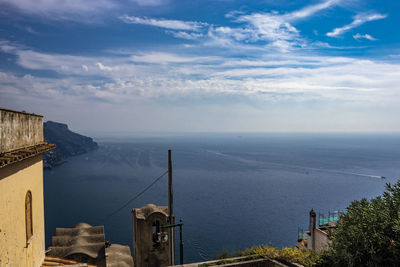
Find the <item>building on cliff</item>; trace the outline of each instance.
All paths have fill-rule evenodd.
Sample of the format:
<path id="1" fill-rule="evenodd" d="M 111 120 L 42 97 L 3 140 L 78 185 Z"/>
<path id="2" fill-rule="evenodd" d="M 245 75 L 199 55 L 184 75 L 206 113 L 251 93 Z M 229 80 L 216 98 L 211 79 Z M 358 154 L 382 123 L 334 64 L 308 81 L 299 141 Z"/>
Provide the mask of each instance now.
<path id="1" fill-rule="evenodd" d="M 19 266 L 36 267 L 41 265 L 45 257 L 44 209 L 43 190 L 43 172 L 42 153 L 46 152 L 55 147 L 55 145 L 47 144 L 43 137 L 43 117 L 38 115 L 4 109 L 0 109 L 0 266 Z"/>
<path id="2" fill-rule="evenodd" d="M 298 243 L 296 243 L 295 247 L 300 248 L 305 248 L 313 250 L 317 252 L 323 251 L 327 249 L 331 241 L 329 237 L 329 233 L 333 232 L 336 228 L 341 216 L 341 212 L 337 211 L 332 213 L 330 212 L 326 218 L 323 214 L 319 213 L 318 224 L 317 223 L 316 212 L 312 209 L 309 214 L 309 221 L 310 219 L 309 227 L 309 231 L 305 232 L 299 230 L 298 239 Z"/>

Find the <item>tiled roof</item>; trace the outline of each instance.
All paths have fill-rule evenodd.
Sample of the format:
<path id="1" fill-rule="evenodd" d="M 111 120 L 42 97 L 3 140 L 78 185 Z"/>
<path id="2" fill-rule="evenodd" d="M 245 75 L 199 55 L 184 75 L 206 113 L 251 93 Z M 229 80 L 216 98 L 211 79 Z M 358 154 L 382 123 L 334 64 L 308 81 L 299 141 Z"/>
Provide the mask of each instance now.
<path id="1" fill-rule="evenodd" d="M 105 243 L 104 226 L 94 226 L 84 223 L 80 223 L 71 228 L 57 228 L 55 234 L 52 238 L 52 246 L 49 247 L 47 255 L 53 257 L 66 258 L 72 260 L 76 260 L 104 266 L 105 258 Z"/>
<path id="2" fill-rule="evenodd" d="M 79 223 L 71 228 L 57 228 L 55 234 L 52 238 L 52 246 L 49 247 L 47 254 L 49 256 L 61 258 L 94 264 L 99 267 L 133 267 L 133 261 L 129 246 L 106 243 L 104 231 L 104 226 L 94 226 L 84 223 Z"/>
<path id="3" fill-rule="evenodd" d="M 24 111 L 20 111 L 3 108 L 0 108 L 1 111 L 4 111 L 13 113 L 17 113 L 27 115 L 35 116 L 39 117 L 43 117 L 43 116 L 38 114 L 26 112 Z"/>
<path id="4" fill-rule="evenodd" d="M 326 236 L 328 236 L 328 233 L 324 231 L 319 228 L 316 228 L 316 230 L 320 232 L 322 234 Z"/>
<path id="5" fill-rule="evenodd" d="M 300 248 L 298 249 L 303 248 L 307 248 L 307 246 L 308 240 L 301 240 L 301 241 L 295 244 L 295 247 Z"/>
<path id="6" fill-rule="evenodd" d="M 13 151 L 6 152 L 0 153 L 0 168 L 2 168 L 13 163 L 18 162 L 45 152 L 50 150 L 56 147 L 54 144 L 50 144 L 45 143 L 41 144 L 37 144 L 39 145 L 24 148 Z"/>
<path id="7" fill-rule="evenodd" d="M 111 244 L 110 246 L 106 247 L 105 251 L 106 255 L 106 266 L 109 267 L 133 267 L 133 259 L 131 255 L 130 247 L 128 246 L 116 244 Z"/>
<path id="8" fill-rule="evenodd" d="M 85 263 L 81 263 L 76 261 L 63 259 L 62 258 L 52 257 L 46 256 L 43 263 L 42 263 L 41 267 L 60 266 L 70 266 L 72 265 L 76 267 L 99 267 L 95 265 L 90 265 Z"/>

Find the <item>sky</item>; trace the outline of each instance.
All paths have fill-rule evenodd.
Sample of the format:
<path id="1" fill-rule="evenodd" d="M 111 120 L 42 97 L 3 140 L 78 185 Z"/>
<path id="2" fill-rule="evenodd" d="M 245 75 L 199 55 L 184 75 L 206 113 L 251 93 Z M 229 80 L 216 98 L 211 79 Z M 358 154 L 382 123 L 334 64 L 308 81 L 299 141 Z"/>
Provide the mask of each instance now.
<path id="1" fill-rule="evenodd" d="M 0 107 L 42 114 L 45 119 L 67 123 L 71 129 L 88 134 L 137 133 L 244 132 L 400 132 L 400 36 L 398 28 L 400 24 L 400 1 L 379 0 L 259 0 L 255 1 L 229 0 L 0 0 Z"/>

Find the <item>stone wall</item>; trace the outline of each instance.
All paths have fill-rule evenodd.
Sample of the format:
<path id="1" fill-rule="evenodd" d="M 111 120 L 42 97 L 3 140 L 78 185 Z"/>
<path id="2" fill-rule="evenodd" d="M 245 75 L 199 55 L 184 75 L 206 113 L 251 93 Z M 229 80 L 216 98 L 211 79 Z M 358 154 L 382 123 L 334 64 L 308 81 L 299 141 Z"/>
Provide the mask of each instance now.
<path id="1" fill-rule="evenodd" d="M 169 224 L 168 220 L 168 207 L 164 206 L 156 206 L 153 204 L 149 204 L 141 208 L 133 209 L 132 213 L 133 215 L 133 242 L 134 266 L 146 267 L 159 266 L 167 266 L 171 265 L 172 261 L 170 257 L 170 248 L 168 240 L 171 238 L 170 234 L 167 240 L 162 240 L 161 235 L 162 233 L 167 231 L 167 229 L 162 229 L 161 226 Z"/>
<path id="2" fill-rule="evenodd" d="M 19 149 L 24 147 L 33 146 L 44 142 L 43 131 L 43 117 L 39 115 L 31 114 L 3 109 L 0 109 L 0 153 L 2 153 L 13 150 Z"/>

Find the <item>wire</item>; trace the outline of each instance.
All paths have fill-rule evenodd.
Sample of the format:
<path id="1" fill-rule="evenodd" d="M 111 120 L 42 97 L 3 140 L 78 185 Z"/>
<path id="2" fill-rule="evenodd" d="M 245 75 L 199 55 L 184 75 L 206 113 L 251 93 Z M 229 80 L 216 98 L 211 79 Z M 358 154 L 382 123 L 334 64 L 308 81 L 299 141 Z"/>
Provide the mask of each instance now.
<path id="1" fill-rule="evenodd" d="M 143 194 L 151 187 L 157 182 L 164 176 L 169 172 L 167 171 L 165 171 L 162 175 L 157 178 L 149 185 L 139 193 L 128 201 L 128 202 L 110 214 L 106 216 L 103 220 L 104 221 L 108 220 L 109 218 L 117 213 L 123 209 L 127 206 L 132 202 L 138 198 Z"/>

